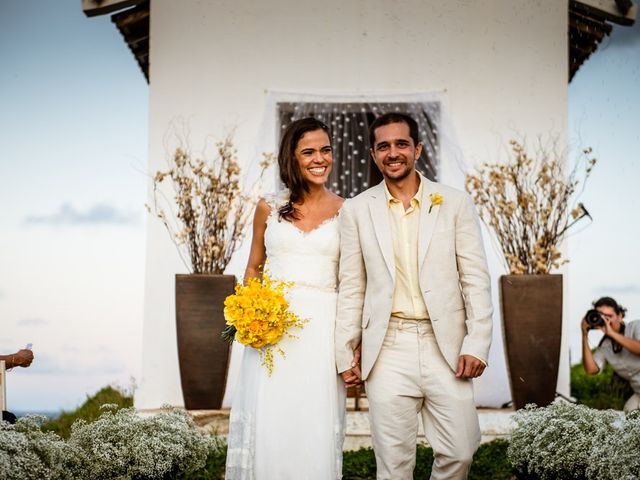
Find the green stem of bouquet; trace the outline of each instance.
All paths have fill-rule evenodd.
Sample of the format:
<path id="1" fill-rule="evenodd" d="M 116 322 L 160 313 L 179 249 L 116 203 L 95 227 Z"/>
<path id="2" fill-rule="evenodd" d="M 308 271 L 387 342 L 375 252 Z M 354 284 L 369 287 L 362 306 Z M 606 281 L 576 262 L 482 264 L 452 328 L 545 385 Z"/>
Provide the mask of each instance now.
<path id="1" fill-rule="evenodd" d="M 227 325 L 221 334 L 221 338 L 225 341 L 231 343 L 235 340 L 235 336 L 237 331 L 236 327 L 232 325 Z"/>

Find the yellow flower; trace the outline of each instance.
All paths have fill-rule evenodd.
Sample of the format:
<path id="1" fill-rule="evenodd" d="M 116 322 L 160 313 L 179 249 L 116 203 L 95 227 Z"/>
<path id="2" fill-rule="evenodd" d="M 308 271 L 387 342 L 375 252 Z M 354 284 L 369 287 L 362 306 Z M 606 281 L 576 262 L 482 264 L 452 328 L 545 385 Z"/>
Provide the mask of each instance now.
<path id="1" fill-rule="evenodd" d="M 273 280 L 265 273 L 261 280 L 256 278 L 249 279 L 245 285 L 239 284 L 235 286 L 235 293 L 226 298 L 224 304 L 224 313 L 227 325 L 235 329 L 235 340 L 243 344 L 260 350 L 262 364 L 267 368 L 270 376 L 274 367 L 273 347 L 284 357 L 285 353 L 281 348 L 276 346 L 284 335 L 295 338 L 288 331 L 292 328 L 301 328 L 308 322 L 289 310 L 289 305 L 284 292 L 294 284 Z"/>
<path id="2" fill-rule="evenodd" d="M 443 198 L 440 193 L 436 192 L 437 193 L 429 194 L 430 201 L 431 199 L 431 204 L 429 208 L 428 213 L 431 213 L 432 208 L 437 205 L 441 205 L 443 202 Z"/>

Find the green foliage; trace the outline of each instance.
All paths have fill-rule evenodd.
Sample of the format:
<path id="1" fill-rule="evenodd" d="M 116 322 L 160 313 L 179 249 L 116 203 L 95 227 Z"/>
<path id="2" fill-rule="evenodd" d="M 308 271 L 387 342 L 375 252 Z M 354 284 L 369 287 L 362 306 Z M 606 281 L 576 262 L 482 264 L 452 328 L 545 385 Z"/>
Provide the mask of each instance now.
<path id="1" fill-rule="evenodd" d="M 508 480 L 513 478 L 513 470 L 507 455 L 509 441 L 505 439 L 497 439 L 481 445 L 475 454 L 470 470 L 468 480 Z"/>
<path id="2" fill-rule="evenodd" d="M 190 471 L 176 477 L 176 480 L 221 480 L 224 478 L 227 447 L 226 442 L 220 438 L 216 438 L 215 446 L 211 448 L 207 457 L 205 466 L 199 469 Z"/>
<path id="3" fill-rule="evenodd" d="M 98 391 L 97 393 L 87 399 L 82 405 L 72 412 L 62 412 L 57 419 L 46 422 L 42 427 L 44 431 L 48 431 L 56 433 L 65 439 L 69 438 L 71 431 L 71 426 L 76 420 L 81 419 L 90 422 L 95 420 L 103 413 L 101 406 L 107 404 L 116 405 L 117 409 L 126 408 L 133 406 L 133 397 L 121 391 L 110 386 L 107 386 Z"/>
<path id="4" fill-rule="evenodd" d="M 433 454 L 433 450 L 423 444 L 418 444 L 416 452 L 416 465 L 414 471 L 413 478 L 417 480 L 419 479 L 421 480 L 430 477 L 433 463 L 434 459 Z"/>
<path id="5" fill-rule="evenodd" d="M 375 479 L 376 466 L 374 454 L 372 448 L 361 448 L 358 450 L 344 452 L 343 457 L 343 480 L 362 480 Z"/>
<path id="6" fill-rule="evenodd" d="M 603 371 L 596 375 L 590 375 L 585 372 L 582 364 L 578 364 L 571 367 L 571 395 L 577 399 L 578 403 L 597 409 L 609 409 L 622 410 L 626 400 L 633 392 L 628 382 L 619 377 L 613 370 L 610 365 L 606 365 Z"/>
<path id="7" fill-rule="evenodd" d="M 507 458 L 508 440 L 498 439 L 481 445 L 474 456 L 469 475 L 469 480 L 507 480 L 513 478 L 511 465 Z M 343 480 L 376 480 L 376 466 L 374 453 L 371 448 L 362 448 L 356 451 L 348 451 L 344 453 L 343 464 Z M 416 466 L 414 472 L 414 479 L 423 479 L 430 477 L 433 461 L 433 454 L 432 449 L 419 443 L 416 454 Z"/>

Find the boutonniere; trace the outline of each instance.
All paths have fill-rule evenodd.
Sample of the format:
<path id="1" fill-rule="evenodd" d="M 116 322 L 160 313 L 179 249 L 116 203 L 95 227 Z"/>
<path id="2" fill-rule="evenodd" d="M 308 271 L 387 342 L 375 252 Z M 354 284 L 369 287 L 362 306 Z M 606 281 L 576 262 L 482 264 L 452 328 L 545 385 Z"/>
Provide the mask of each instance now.
<path id="1" fill-rule="evenodd" d="M 432 208 L 437 205 L 439 205 L 443 203 L 443 198 L 441 194 L 437 192 L 436 193 L 430 194 L 429 195 L 431 202 L 430 209 L 429 207 L 428 213 L 431 213 Z"/>

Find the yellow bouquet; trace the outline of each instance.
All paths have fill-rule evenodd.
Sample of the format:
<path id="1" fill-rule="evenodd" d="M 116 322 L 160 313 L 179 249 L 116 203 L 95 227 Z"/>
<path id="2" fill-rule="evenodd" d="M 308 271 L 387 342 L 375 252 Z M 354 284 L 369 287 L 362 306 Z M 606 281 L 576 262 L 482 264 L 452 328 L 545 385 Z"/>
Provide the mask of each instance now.
<path id="1" fill-rule="evenodd" d="M 224 304 L 224 316 L 228 326 L 223 333 L 223 338 L 230 340 L 234 339 L 243 344 L 260 350 L 262 363 L 268 370 L 270 376 L 274 367 L 274 348 L 281 356 L 285 356 L 284 350 L 276 345 L 285 334 L 290 338 L 297 338 L 288 332 L 292 328 L 301 328 L 308 322 L 289 310 L 289 304 L 285 296 L 286 289 L 291 287 L 293 283 L 274 280 L 264 273 L 262 279 L 254 278 L 248 279 L 245 285 L 237 284 L 235 288 L 235 293 L 226 298 Z"/>

